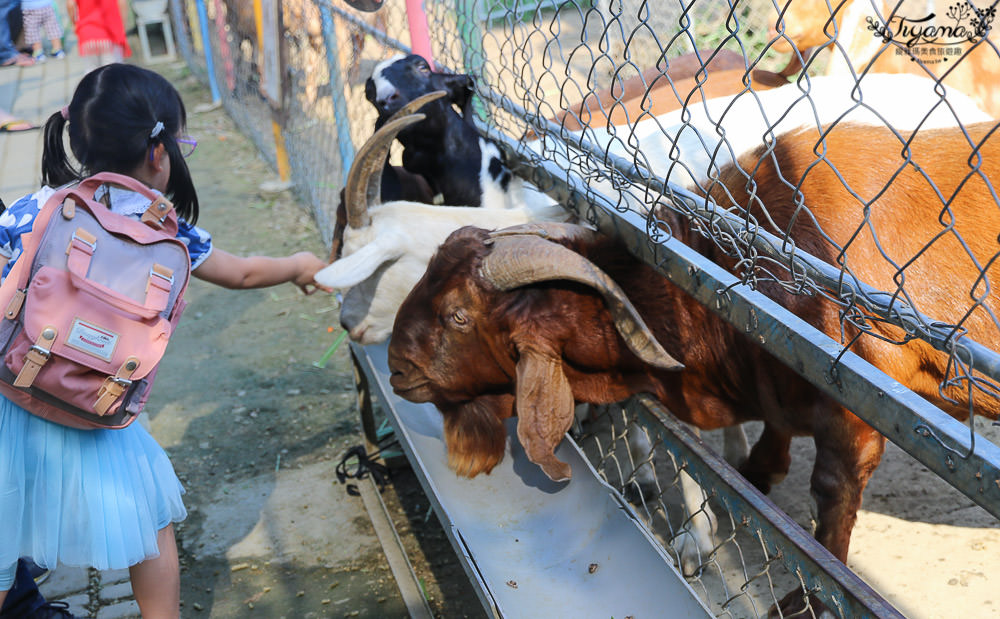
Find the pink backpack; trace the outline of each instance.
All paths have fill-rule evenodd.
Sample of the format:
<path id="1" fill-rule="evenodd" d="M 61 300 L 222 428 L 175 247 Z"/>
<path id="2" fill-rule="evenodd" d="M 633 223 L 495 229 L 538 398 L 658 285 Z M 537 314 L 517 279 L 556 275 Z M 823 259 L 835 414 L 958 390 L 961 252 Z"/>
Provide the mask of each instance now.
<path id="1" fill-rule="evenodd" d="M 190 261 L 186 246 L 176 238 L 177 217 L 171 203 L 131 177 L 103 172 L 51 195 L 37 216 L 31 232 L 22 237 L 23 251 L 0 287 L 0 308 L 5 308 L 0 327 L 0 392 L 30 412 L 60 424 L 80 428 L 122 428 L 134 421 L 147 400 L 155 373 L 185 304 L 183 297 L 190 275 Z M 106 182 L 143 194 L 151 202 L 141 221 L 114 213 L 92 196 Z"/>

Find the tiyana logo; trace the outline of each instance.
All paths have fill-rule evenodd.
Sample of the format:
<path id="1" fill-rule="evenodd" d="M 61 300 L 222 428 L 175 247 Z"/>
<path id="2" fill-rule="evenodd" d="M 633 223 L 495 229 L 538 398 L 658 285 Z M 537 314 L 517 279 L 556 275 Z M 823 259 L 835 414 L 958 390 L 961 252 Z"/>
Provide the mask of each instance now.
<path id="1" fill-rule="evenodd" d="M 926 63 L 945 62 L 964 53 L 964 45 L 977 43 L 989 34 L 996 12 L 994 5 L 980 10 L 967 1 L 951 5 L 940 22 L 936 13 L 915 18 L 893 13 L 883 22 L 877 17 L 866 17 L 867 29 L 886 43 L 897 42 L 896 53 L 909 55 Z"/>

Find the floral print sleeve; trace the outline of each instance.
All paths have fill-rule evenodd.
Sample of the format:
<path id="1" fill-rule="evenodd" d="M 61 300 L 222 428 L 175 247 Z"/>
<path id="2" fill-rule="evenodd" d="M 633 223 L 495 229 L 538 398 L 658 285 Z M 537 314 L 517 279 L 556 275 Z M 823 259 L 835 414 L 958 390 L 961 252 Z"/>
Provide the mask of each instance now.
<path id="1" fill-rule="evenodd" d="M 0 257 L 5 258 L 7 262 L 3 270 L 2 276 L 5 277 L 22 251 L 23 247 L 21 238 L 26 233 L 31 231 L 36 216 L 49 197 L 54 193 L 55 189 L 48 187 L 44 187 L 37 192 L 21 198 L 7 208 L 0 217 Z"/>
<path id="2" fill-rule="evenodd" d="M 192 270 L 197 269 L 211 253 L 212 249 L 212 242 L 211 235 L 205 230 L 187 223 L 184 219 L 180 219 L 177 238 L 187 245 L 191 263 Z"/>

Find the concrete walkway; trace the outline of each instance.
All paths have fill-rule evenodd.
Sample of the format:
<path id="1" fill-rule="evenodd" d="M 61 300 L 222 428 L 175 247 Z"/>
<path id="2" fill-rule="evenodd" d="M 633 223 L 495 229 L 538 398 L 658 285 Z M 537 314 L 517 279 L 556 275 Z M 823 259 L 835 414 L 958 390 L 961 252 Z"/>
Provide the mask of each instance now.
<path id="1" fill-rule="evenodd" d="M 75 86 L 88 71 L 96 66 L 93 60 L 82 58 L 72 52 L 64 59 L 52 59 L 31 67 L 10 67 L 0 68 L 0 108 L 7 110 L 19 118 L 41 125 L 53 114 L 69 103 Z M 0 197 L 8 204 L 20 197 L 37 189 L 40 183 L 40 165 L 42 150 L 42 130 L 0 134 Z"/>

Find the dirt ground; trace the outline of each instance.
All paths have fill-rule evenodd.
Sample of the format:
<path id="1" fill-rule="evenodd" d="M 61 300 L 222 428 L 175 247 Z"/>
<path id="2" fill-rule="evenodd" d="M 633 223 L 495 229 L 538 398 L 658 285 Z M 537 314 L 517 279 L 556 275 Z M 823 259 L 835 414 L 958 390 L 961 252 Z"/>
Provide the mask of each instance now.
<path id="1" fill-rule="evenodd" d="M 336 481 L 334 467 L 349 448 L 362 442 L 347 346 L 338 349 L 324 369 L 314 366 L 339 333 L 335 303 L 328 295 L 303 296 L 291 285 L 256 291 L 226 291 L 193 279 L 187 295 L 190 303 L 161 370 L 149 409 L 152 431 L 167 450 L 187 489 L 188 519 L 179 527 L 184 617 L 404 617 L 407 613 L 360 499 Z M 909 617 L 1000 617 L 1000 605 L 994 601 L 1000 574 L 1000 523 L 893 446 L 868 489 L 853 539 L 849 565 Z M 218 246 L 238 254 L 285 254 L 304 249 L 327 254 L 307 210 L 292 194 L 262 195 L 256 187 L 275 176 L 222 110 L 189 114 L 189 132 L 200 141 L 191 163 L 202 204 L 200 224 L 211 232 Z M 395 469 L 383 497 L 435 614 L 441 617 L 481 617 L 484 611 L 412 472 Z M 811 440 L 794 442 L 792 472 L 770 498 L 808 528 L 808 480 L 812 457 Z M 157 68 L 179 87 L 190 111 L 210 96 L 180 65 Z M 984 424 L 995 442 L 1000 432 Z"/>
<path id="2" fill-rule="evenodd" d="M 187 293 L 189 304 L 162 366 L 148 408 L 152 432 L 166 449 L 185 487 L 189 517 L 178 528 L 182 567 L 184 617 L 405 617 L 406 610 L 361 501 L 335 480 L 335 466 L 347 449 L 362 442 L 347 345 L 338 348 L 324 368 L 314 367 L 339 334 L 335 301 L 327 294 L 304 296 L 290 284 L 265 290 L 229 291 L 192 279 Z M 212 233 L 216 246 L 240 255 L 283 255 L 307 249 L 325 258 L 327 251 L 306 208 L 290 192 L 261 196 L 256 187 L 276 176 L 221 109 L 199 114 L 191 110 L 211 97 L 181 65 L 155 66 L 179 88 L 189 111 L 189 133 L 200 141 L 190 161 L 201 204 L 200 225 Z M 395 472 L 383 496 L 434 612 L 445 617 L 482 616 L 482 608 L 413 475 L 406 470 Z"/>

